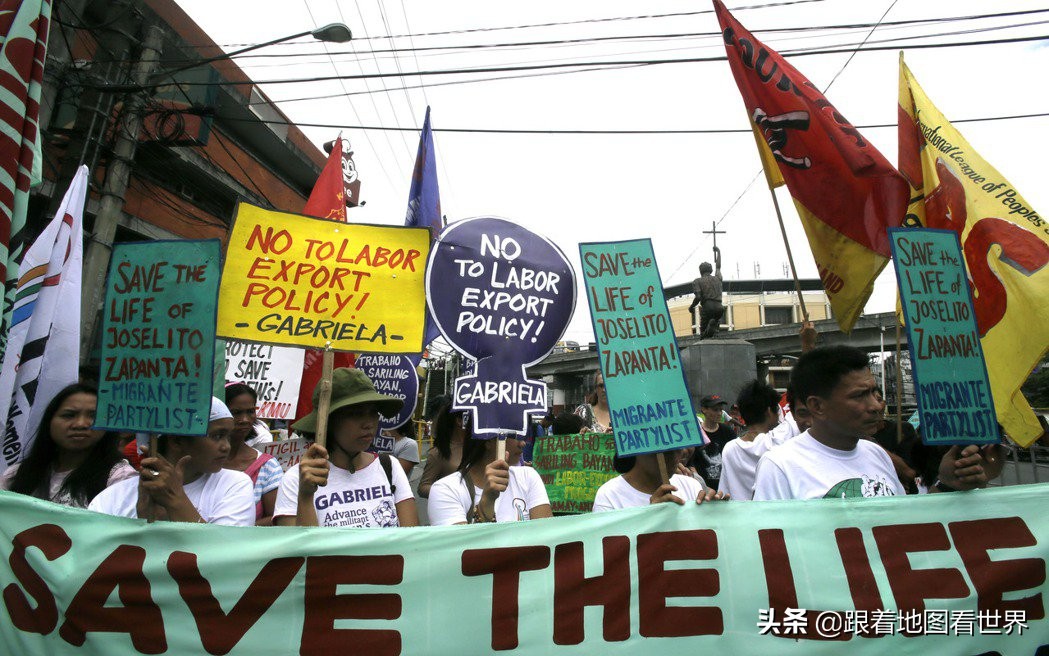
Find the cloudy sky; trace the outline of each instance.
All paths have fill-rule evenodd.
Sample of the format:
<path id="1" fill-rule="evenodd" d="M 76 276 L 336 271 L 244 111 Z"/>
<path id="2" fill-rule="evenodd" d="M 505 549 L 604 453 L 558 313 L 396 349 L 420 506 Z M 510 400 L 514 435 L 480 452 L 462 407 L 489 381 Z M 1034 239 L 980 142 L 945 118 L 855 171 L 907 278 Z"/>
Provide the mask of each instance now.
<path id="1" fill-rule="evenodd" d="M 345 22 L 355 33 L 352 43 L 320 45 L 302 40 L 269 48 L 237 61 L 253 77 L 293 121 L 331 127 L 303 127 L 318 145 L 342 132 L 352 143 L 366 205 L 351 211 L 352 221 L 395 225 L 403 223 L 411 170 L 425 107 L 431 105 L 443 211 L 450 221 L 485 215 L 509 218 L 557 242 L 578 268 L 578 242 L 651 238 L 665 285 L 691 280 L 712 251 L 710 237 L 701 233 L 718 222 L 726 278 L 783 278 L 786 256 L 768 189 L 756 179 L 760 166 L 751 134 L 734 132 L 748 127 L 744 108 L 726 61 L 657 63 L 662 60 L 711 58 L 725 55 L 711 5 L 702 2 L 585 0 L 494 3 L 489 1 L 367 0 L 177 0 L 196 22 L 229 51 L 333 22 Z M 821 90 L 845 117 L 860 128 L 891 162 L 896 163 L 897 51 L 904 49 L 909 67 L 938 106 L 951 121 L 1049 113 L 1046 40 L 932 49 L 917 46 L 1049 35 L 1049 2 L 941 0 L 805 0 L 727 2 L 738 21 L 783 54 L 810 50 L 839 50 L 790 59 Z M 1035 208 L 1048 213 L 1045 157 L 1049 117 L 955 123 L 976 149 L 1020 190 Z M 815 277 L 817 273 L 787 191 L 779 191 L 800 276 Z M 866 311 L 892 310 L 895 282 L 891 265 L 881 276 Z M 594 340 L 585 300 L 581 296 L 565 338 L 585 343 Z M 302 83 L 312 77 L 376 74 L 389 77 Z M 716 131 L 669 134 L 578 134 L 591 131 Z M 975 15 L 1034 10 L 1026 14 L 961 20 Z M 863 44 L 887 50 L 851 54 L 847 51 Z M 536 67 L 517 71 L 469 71 L 512 67 Z M 452 74 L 414 75 L 417 71 L 460 71 Z M 542 133 L 481 132 L 477 130 L 530 130 Z"/>

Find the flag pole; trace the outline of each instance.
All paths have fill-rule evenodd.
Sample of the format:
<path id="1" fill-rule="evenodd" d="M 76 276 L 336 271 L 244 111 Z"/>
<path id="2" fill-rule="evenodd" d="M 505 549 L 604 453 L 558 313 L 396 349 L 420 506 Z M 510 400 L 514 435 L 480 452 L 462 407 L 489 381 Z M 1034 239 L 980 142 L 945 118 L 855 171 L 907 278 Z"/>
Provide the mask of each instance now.
<path id="1" fill-rule="evenodd" d="M 896 402 L 897 417 L 896 426 L 896 444 L 902 443 L 902 406 L 903 388 L 902 365 L 901 338 L 901 322 L 899 313 L 894 313 L 895 317 L 896 364 L 896 389 L 897 387 Z M 897 308 L 901 307 L 898 286 L 897 289 Z"/>
<path id="2" fill-rule="evenodd" d="M 156 458 L 158 453 L 158 435 L 150 433 L 148 440 L 148 449 L 147 454 L 149 458 Z M 148 505 L 148 509 L 146 519 L 148 523 L 155 523 L 155 505 L 150 497 Z"/>
<path id="3" fill-rule="evenodd" d="M 331 397 L 334 354 L 329 341 L 323 352 L 322 371 L 320 383 L 320 392 L 318 402 L 315 442 L 322 447 L 326 447 L 326 434 Z"/>
<path id="4" fill-rule="evenodd" d="M 793 279 L 804 321 L 809 323 L 809 316 L 803 296 L 790 245 L 786 233 L 785 226 L 776 194 L 774 189 L 770 187 L 769 191 L 773 201 L 782 237 L 784 242 Z"/>

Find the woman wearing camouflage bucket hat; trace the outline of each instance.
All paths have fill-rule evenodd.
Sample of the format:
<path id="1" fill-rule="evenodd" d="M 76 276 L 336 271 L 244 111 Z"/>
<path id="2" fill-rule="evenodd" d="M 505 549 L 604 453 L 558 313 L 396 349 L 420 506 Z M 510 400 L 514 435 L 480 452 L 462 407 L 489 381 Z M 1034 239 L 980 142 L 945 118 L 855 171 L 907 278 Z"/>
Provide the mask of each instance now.
<path id="1" fill-rule="evenodd" d="M 401 466 L 390 466 L 389 457 L 381 458 L 367 451 L 378 431 L 380 414 L 393 417 L 404 404 L 400 399 L 378 393 L 364 371 L 339 367 L 333 373 L 326 441 L 328 448 L 312 444 L 299 464 L 293 466 L 285 474 L 277 496 L 273 524 L 281 526 L 389 527 L 418 525 L 417 511 L 409 482 Z M 293 429 L 302 433 L 315 433 L 317 426 L 320 383 L 312 396 L 314 410 L 293 425 Z"/>

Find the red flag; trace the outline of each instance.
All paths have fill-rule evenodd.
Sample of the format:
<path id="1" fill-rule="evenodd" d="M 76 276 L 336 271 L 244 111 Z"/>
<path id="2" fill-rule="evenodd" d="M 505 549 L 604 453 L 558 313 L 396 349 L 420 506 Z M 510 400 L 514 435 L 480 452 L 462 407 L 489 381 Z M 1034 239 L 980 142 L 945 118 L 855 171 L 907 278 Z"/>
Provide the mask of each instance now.
<path id="1" fill-rule="evenodd" d="M 51 0 L 6 0 L 0 4 L 0 97 L 0 194 L 0 284 L 6 284 L 0 327 L 0 358 L 4 352 L 8 336 L 20 261 L 28 236 L 25 229 L 30 187 L 40 183 L 42 169 L 38 123 L 51 11 Z"/>
<path id="2" fill-rule="evenodd" d="M 311 216 L 342 221 L 347 221 L 342 162 L 342 139 L 338 137 L 335 141 L 326 164 L 317 180 L 304 209 L 302 213 Z"/>
<path id="3" fill-rule="evenodd" d="M 890 257 L 887 228 L 901 225 L 908 201 L 908 184 L 890 163 L 858 132 L 800 72 L 774 51 L 765 46 L 737 22 L 719 0 L 714 1 L 731 69 L 749 114 L 769 146 L 796 205 L 825 288 L 840 327 L 847 333 L 856 321 L 872 291 L 873 282 Z"/>
<path id="4" fill-rule="evenodd" d="M 343 221 L 347 221 L 342 159 L 342 139 L 338 137 L 335 141 L 327 162 L 318 179 L 302 213 L 312 216 Z M 295 417 L 299 420 L 312 410 L 312 394 L 321 377 L 322 369 L 323 352 L 319 350 L 307 349 L 305 354 L 298 402 Z M 334 367 L 354 367 L 355 358 L 353 353 L 336 352 L 334 356 Z"/>

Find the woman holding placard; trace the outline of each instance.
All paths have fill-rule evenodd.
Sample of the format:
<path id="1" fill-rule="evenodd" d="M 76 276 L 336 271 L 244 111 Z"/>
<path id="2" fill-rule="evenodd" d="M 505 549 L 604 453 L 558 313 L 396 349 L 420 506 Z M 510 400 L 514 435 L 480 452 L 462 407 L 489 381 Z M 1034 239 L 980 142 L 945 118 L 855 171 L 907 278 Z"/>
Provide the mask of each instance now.
<path id="1" fill-rule="evenodd" d="M 116 516 L 188 523 L 205 523 L 232 526 L 253 526 L 255 514 L 251 480 L 244 474 L 223 468 L 229 456 L 229 437 L 234 425 L 232 415 L 222 400 L 212 397 L 206 432 L 203 436 L 163 435 L 157 438 L 157 455 L 143 458 L 138 479 L 125 480 L 106 489 L 91 502 L 88 510 Z"/>
<path id="2" fill-rule="evenodd" d="M 583 419 L 587 432 L 606 433 L 612 431 L 611 416 L 602 373 L 597 373 L 595 380 L 595 386 L 591 394 L 587 396 L 585 402 L 576 408 L 575 413 Z"/>
<path id="3" fill-rule="evenodd" d="M 301 461 L 286 472 L 279 489 L 274 515 L 274 524 L 278 526 L 377 527 L 417 526 L 418 518 L 414 497 L 403 468 L 386 454 L 377 455 L 368 452 L 378 431 L 380 414 L 393 417 L 403 405 L 402 399 L 378 393 L 365 373 L 358 369 L 338 368 L 332 374 L 331 397 L 326 434 L 327 448 L 317 443 L 312 444 Z M 322 382 L 313 392 L 314 410 L 292 426 L 301 433 L 315 433 L 318 427 L 318 407 Z"/>
<path id="4" fill-rule="evenodd" d="M 599 489 L 595 497 L 593 512 L 600 512 L 667 502 L 683 505 L 686 501 L 694 499 L 698 505 L 706 501 L 728 500 L 729 496 L 706 487 L 703 483 L 690 476 L 675 474 L 669 477 L 669 482 L 664 483 L 665 472 L 674 472 L 681 461 L 682 450 L 674 450 L 666 452 L 642 454 L 629 458 L 619 459 L 630 467 L 626 472 L 605 482 Z M 664 459 L 663 468 L 656 458 Z"/>
<path id="5" fill-rule="evenodd" d="M 70 506 L 83 508 L 106 487 L 125 479 L 135 477 L 137 473 L 122 456 L 118 449 L 118 433 L 90 429 L 95 419 L 97 392 L 93 387 L 75 383 L 61 390 L 45 408 L 36 437 L 24 461 L 8 468 L 0 478 L 0 488 Z"/>
<path id="6" fill-rule="evenodd" d="M 226 403 L 233 417 L 234 427 L 230 434 L 230 454 L 224 468 L 236 471 L 242 471 L 252 480 L 256 506 L 256 525 L 263 526 L 271 525 L 277 494 L 283 475 L 283 471 L 278 461 L 268 454 L 264 454 L 245 443 L 255 435 L 257 395 L 254 389 L 243 383 L 231 383 L 226 386 L 225 391 Z"/>
<path id="7" fill-rule="evenodd" d="M 467 440 L 459 471 L 436 481 L 430 492 L 428 510 L 431 526 L 475 523 L 523 521 L 553 517 L 545 487 L 538 473 L 530 467 L 508 465 L 519 462 L 525 441 L 517 436 L 510 436 L 505 439 L 506 451 L 504 459 L 497 459 L 498 439 Z"/>
<path id="8" fill-rule="evenodd" d="M 452 397 L 443 397 L 436 403 L 437 411 L 434 420 L 434 442 L 429 450 L 418 488 L 419 495 L 424 498 L 428 498 L 433 484 L 440 479 L 452 474 L 458 470 L 462 459 L 464 444 L 472 437 L 472 430 L 469 424 L 469 415 L 464 412 L 452 412 Z"/>

